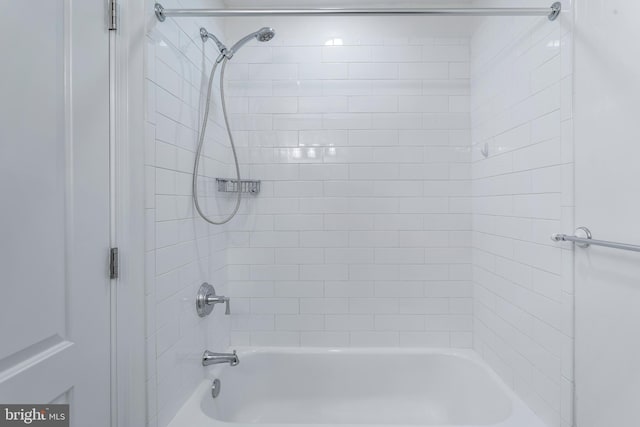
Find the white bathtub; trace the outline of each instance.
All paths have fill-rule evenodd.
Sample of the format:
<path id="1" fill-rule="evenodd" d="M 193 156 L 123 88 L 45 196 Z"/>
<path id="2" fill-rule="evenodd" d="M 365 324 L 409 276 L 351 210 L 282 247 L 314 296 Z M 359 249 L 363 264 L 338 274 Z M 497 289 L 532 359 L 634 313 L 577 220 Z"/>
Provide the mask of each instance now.
<path id="1" fill-rule="evenodd" d="M 310 426 L 332 425 L 353 426 L 457 426 L 544 427 L 544 425 L 473 351 L 442 350 L 366 349 L 251 348 L 238 350 L 240 361 L 239 366 L 215 365 L 208 370 L 208 378 L 202 382 L 171 422 L 169 427 L 209 427 L 213 426 L 260 427 L 301 425 Z M 211 385 L 214 378 L 221 379 L 221 393 L 215 400 L 211 395 Z"/>

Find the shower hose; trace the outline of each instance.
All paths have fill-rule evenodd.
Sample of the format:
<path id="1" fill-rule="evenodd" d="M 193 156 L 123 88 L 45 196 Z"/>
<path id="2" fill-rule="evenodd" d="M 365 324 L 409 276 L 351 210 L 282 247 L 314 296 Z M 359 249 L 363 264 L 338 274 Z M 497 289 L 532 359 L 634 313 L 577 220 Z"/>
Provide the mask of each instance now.
<path id="1" fill-rule="evenodd" d="M 219 221 L 212 220 L 203 211 L 200 205 L 198 195 L 198 171 L 203 148 L 206 129 L 209 115 L 212 87 L 215 74 L 217 67 L 220 62 L 220 58 L 216 60 L 212 68 L 208 83 L 207 95 L 204 113 L 194 164 L 192 183 L 192 195 L 196 210 L 201 217 L 207 222 L 214 225 L 223 225 L 230 221 L 237 213 L 240 207 L 241 201 L 241 180 L 239 163 L 233 135 L 229 124 L 224 87 L 224 78 L 226 66 L 228 61 L 228 57 L 223 57 L 220 76 L 220 82 L 221 104 L 226 130 L 229 138 L 235 164 L 237 184 L 237 196 L 235 206 L 231 214 Z"/>

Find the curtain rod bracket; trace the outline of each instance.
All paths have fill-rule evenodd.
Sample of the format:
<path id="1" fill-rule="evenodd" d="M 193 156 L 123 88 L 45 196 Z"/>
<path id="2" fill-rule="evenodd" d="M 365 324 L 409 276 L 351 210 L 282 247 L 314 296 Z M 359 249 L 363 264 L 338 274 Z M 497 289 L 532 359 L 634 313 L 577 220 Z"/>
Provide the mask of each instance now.
<path id="1" fill-rule="evenodd" d="M 166 18 L 165 14 L 164 13 L 164 7 L 159 3 L 155 3 L 154 9 L 156 17 L 160 22 L 164 22 Z M 551 19 L 551 18 L 552 17 L 548 18 Z"/>
<path id="2" fill-rule="evenodd" d="M 562 10 L 562 5 L 560 1 L 553 3 L 551 7 L 552 10 L 548 17 L 549 21 L 555 21 L 560 14 Z"/>

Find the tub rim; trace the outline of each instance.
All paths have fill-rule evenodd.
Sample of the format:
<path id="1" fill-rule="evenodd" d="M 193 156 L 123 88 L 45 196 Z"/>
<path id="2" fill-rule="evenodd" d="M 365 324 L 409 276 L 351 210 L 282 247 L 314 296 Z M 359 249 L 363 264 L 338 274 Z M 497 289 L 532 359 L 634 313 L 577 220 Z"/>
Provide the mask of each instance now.
<path id="1" fill-rule="evenodd" d="M 232 346 L 224 351 L 237 350 L 242 364 L 242 356 L 247 357 L 251 355 L 266 354 L 383 354 L 391 355 L 396 354 L 418 355 L 423 354 L 443 355 L 459 358 L 472 363 L 482 369 L 506 396 L 509 400 L 512 406 L 510 415 L 506 419 L 495 424 L 463 424 L 428 425 L 425 427 L 547 427 L 516 394 L 487 362 L 473 349 L 438 348 L 400 347 L 303 347 L 281 346 Z M 204 378 L 174 416 L 168 427 L 235 427 L 292 427 L 296 425 L 302 425 L 306 427 L 327 427 L 331 426 L 348 427 L 418 427 L 417 425 L 397 424 L 316 424 L 258 423 L 239 423 L 218 420 L 207 415 L 201 410 L 201 402 L 210 391 L 211 382 L 222 369 L 231 369 L 225 365 L 214 365 L 203 368 Z"/>

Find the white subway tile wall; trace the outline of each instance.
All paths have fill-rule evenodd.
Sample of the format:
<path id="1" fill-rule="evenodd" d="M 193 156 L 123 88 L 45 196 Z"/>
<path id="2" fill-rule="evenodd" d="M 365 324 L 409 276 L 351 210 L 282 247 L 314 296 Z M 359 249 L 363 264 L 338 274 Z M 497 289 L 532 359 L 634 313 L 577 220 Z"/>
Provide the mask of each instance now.
<path id="1" fill-rule="evenodd" d="M 474 318 L 474 347 L 549 426 L 572 426 L 573 364 L 573 252 L 552 243 L 548 236 L 559 230 L 573 230 L 573 150 L 571 100 L 572 70 L 571 21 L 568 3 L 559 24 L 542 24 L 540 19 L 519 18 L 515 19 L 491 18 L 485 20 L 473 36 L 471 63 L 472 175 Z M 482 157 L 481 149 L 487 143 L 489 158 Z"/>
<path id="2" fill-rule="evenodd" d="M 231 345 L 319 346 L 474 347 L 550 426 L 572 426 L 573 389 L 573 301 L 572 252 L 551 243 L 547 236 L 556 231 L 573 229 L 573 173 L 571 23 L 566 13 L 559 24 L 541 25 L 542 18 L 491 18 L 483 20 L 473 36 L 385 37 L 359 22 L 360 37 L 323 38 L 301 32 L 266 43 L 248 43 L 227 66 L 228 105 L 244 178 L 263 180 L 260 195 L 244 197 L 238 216 L 224 227 L 209 226 L 195 215 L 191 197 L 191 173 L 204 101 L 204 86 L 216 52 L 208 42 L 204 58 L 198 29 L 202 24 L 225 40 L 222 21 L 168 20 L 161 25 L 151 25 L 147 34 L 147 135 L 146 139 L 148 426 L 165 426 L 204 375 L 198 359 L 205 348 L 222 351 Z M 201 170 L 200 197 L 208 213 L 217 218 L 232 209 L 235 195 L 217 193 L 214 177 L 235 177 L 231 154 L 215 87 Z M 215 309 L 213 318 L 198 319 L 193 306 L 195 292 L 202 281 L 212 282 L 218 291 L 232 297 L 232 316 Z M 232 40 L 256 29 L 251 24 L 228 20 L 225 30 Z M 479 150 L 487 143 L 489 155 L 485 160 Z M 187 6 L 213 7 L 200 0 Z"/>
<path id="3" fill-rule="evenodd" d="M 146 75 L 147 103 L 145 152 L 146 186 L 145 191 L 146 219 L 147 407 L 147 426 L 166 426 L 203 377 L 203 369 L 198 362 L 204 348 L 221 351 L 228 347 L 230 322 L 220 309 L 214 311 L 214 319 L 200 319 L 195 312 L 194 302 L 197 289 L 203 281 L 214 283 L 220 294 L 226 293 L 226 228 L 209 226 L 195 215 L 191 197 L 191 174 L 204 101 L 201 90 L 216 53 L 209 42 L 204 58 L 199 32 L 200 25 L 204 23 L 210 31 L 220 33 L 222 28 L 214 21 L 168 20 L 159 25 L 150 14 L 147 22 L 151 23 L 146 34 Z M 231 170 L 228 144 L 225 139 L 219 109 L 214 105 L 208 131 L 207 145 L 200 175 L 212 176 L 211 170 Z M 204 208 L 213 213 L 228 209 L 229 201 L 216 199 L 212 184 L 202 180 Z M 150 2 L 147 10 L 154 10 Z"/>
<path id="4" fill-rule="evenodd" d="M 234 302 L 231 343 L 237 345 L 352 346 L 413 346 L 472 347 L 471 202 L 469 84 L 469 47 L 467 38 L 389 39 L 370 36 L 371 44 L 343 39 L 340 46 L 328 46 L 300 35 L 293 44 L 279 38 L 238 51 L 229 67 L 229 103 L 234 131 L 241 145 L 240 158 L 245 176 L 263 181 L 260 195 L 246 198 L 239 215 L 230 226 L 227 256 L 229 289 Z"/>

